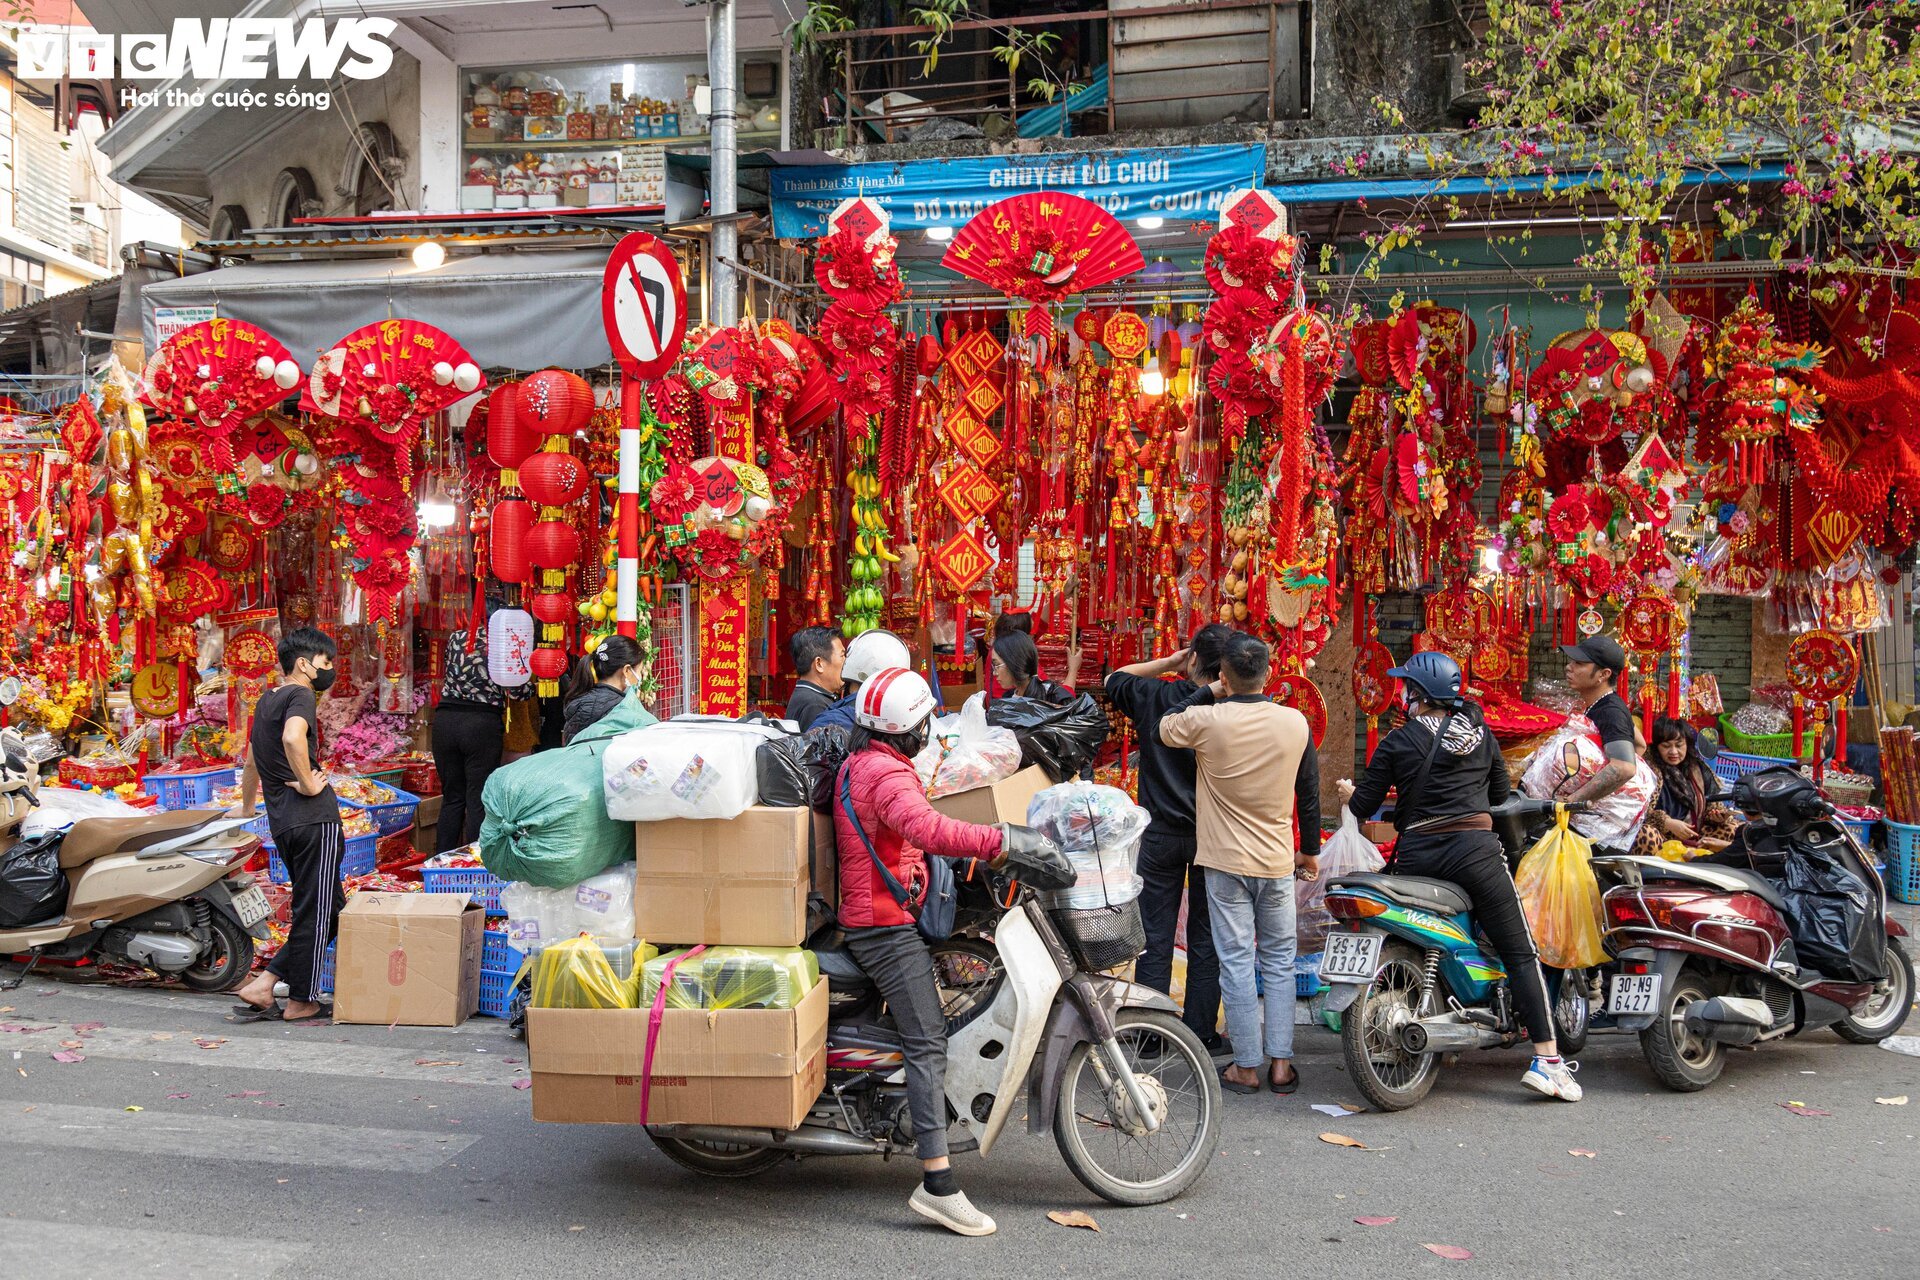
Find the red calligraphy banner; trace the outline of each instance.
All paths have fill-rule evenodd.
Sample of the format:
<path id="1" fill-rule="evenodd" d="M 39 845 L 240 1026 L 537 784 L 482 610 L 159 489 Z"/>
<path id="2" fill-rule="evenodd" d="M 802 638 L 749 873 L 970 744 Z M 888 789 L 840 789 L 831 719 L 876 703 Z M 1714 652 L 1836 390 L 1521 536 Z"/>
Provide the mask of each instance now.
<path id="1" fill-rule="evenodd" d="M 706 714 L 740 717 L 746 713 L 748 700 L 747 661 L 749 631 L 748 583 L 743 576 L 724 584 L 703 584 L 700 591 L 699 711 Z"/>

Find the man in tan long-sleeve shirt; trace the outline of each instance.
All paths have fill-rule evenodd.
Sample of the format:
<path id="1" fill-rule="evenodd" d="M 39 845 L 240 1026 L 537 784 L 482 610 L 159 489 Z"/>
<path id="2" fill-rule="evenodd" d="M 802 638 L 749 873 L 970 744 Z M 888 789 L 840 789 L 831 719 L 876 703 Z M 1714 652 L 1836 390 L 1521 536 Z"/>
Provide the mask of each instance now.
<path id="1" fill-rule="evenodd" d="M 1160 738 L 1166 746 L 1193 749 L 1197 763 L 1196 865 L 1205 868 L 1225 1006 L 1236 1061 L 1222 1072 L 1223 1085 L 1234 1092 L 1257 1093 L 1264 1083 L 1276 1093 L 1294 1093 L 1300 1077 L 1292 1064 L 1296 959 L 1294 875 L 1318 876 L 1319 816 L 1317 759 L 1306 717 L 1263 696 L 1271 660 L 1266 644 L 1240 634 L 1226 645 L 1221 680 L 1199 692 L 1160 721 Z M 1255 982 L 1256 966 L 1264 985 L 1265 1029 Z M 1297 799 L 1301 832 L 1296 852 L 1293 817 Z"/>

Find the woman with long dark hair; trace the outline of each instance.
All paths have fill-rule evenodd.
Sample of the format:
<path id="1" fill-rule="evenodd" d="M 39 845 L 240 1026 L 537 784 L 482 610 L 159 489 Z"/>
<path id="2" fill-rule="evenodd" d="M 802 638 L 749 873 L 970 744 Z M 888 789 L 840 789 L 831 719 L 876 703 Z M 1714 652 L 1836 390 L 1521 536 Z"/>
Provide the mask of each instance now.
<path id="1" fill-rule="evenodd" d="M 1038 649 L 1030 635 L 1015 630 L 992 641 L 991 673 L 1006 696 L 1020 696 L 1058 705 L 1073 701 L 1075 694 L 1071 686 L 1077 678 L 1078 650 L 1073 651 L 1069 661 L 1068 684 L 1062 685 L 1041 678 L 1038 672 Z"/>
<path id="2" fill-rule="evenodd" d="M 637 688 L 643 678 L 644 653 L 633 638 L 616 634 L 604 638 L 591 654 L 583 656 L 577 665 L 567 692 L 565 721 L 562 731 L 562 746 L 567 745 L 580 733 L 614 710 L 627 695 L 628 690 Z"/>
<path id="3" fill-rule="evenodd" d="M 1655 722 L 1646 755 L 1662 785 L 1636 844 L 1636 852 L 1652 855 L 1666 840 L 1676 840 L 1688 846 L 1717 852 L 1728 847 L 1736 824 L 1729 809 L 1708 800 L 1720 786 L 1699 746 L 1697 732 L 1684 721 L 1664 716 Z"/>

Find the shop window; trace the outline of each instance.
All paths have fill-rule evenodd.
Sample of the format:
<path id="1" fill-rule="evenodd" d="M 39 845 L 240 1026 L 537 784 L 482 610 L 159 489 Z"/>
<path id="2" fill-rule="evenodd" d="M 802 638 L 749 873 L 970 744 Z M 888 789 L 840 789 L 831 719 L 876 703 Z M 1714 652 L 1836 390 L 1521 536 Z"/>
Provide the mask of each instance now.
<path id="1" fill-rule="evenodd" d="M 353 134 L 336 188 L 341 197 L 352 198 L 354 215 L 364 216 L 380 210 L 405 208 L 407 203 L 399 193 L 399 180 L 404 168 L 404 158 L 390 128 L 382 122 L 364 124 Z"/>
<path id="2" fill-rule="evenodd" d="M 655 207 L 665 203 L 665 152 L 704 150 L 708 132 L 707 61 L 695 58 L 465 68 L 462 72 L 463 208 L 481 210 L 621 206 Z M 742 54 L 737 111 L 741 148 L 758 149 L 779 144 L 782 91 L 778 56 L 766 50 Z"/>
<path id="3" fill-rule="evenodd" d="M 324 211 L 314 180 L 306 169 L 295 167 L 283 170 L 277 177 L 271 208 L 270 224 L 277 227 L 292 226 L 298 219 L 317 216 Z"/>
<path id="4" fill-rule="evenodd" d="M 45 264 L 23 255 L 0 253 L 0 310 L 7 310 L 41 300 L 45 295 Z"/>
<path id="5" fill-rule="evenodd" d="M 208 239 L 212 241 L 233 240 L 245 235 L 252 225 L 244 205 L 230 204 L 221 207 L 215 214 L 210 226 Z"/>

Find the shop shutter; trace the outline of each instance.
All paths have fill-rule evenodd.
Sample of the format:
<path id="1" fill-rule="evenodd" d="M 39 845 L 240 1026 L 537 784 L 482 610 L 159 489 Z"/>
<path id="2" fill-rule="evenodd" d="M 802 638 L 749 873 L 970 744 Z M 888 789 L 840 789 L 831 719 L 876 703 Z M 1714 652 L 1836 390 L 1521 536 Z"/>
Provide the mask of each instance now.
<path id="1" fill-rule="evenodd" d="M 21 110 L 15 117 L 16 156 L 13 173 L 15 193 L 14 227 L 21 232 L 65 251 L 71 239 L 69 158 L 61 146 L 50 117 L 40 110 Z"/>

